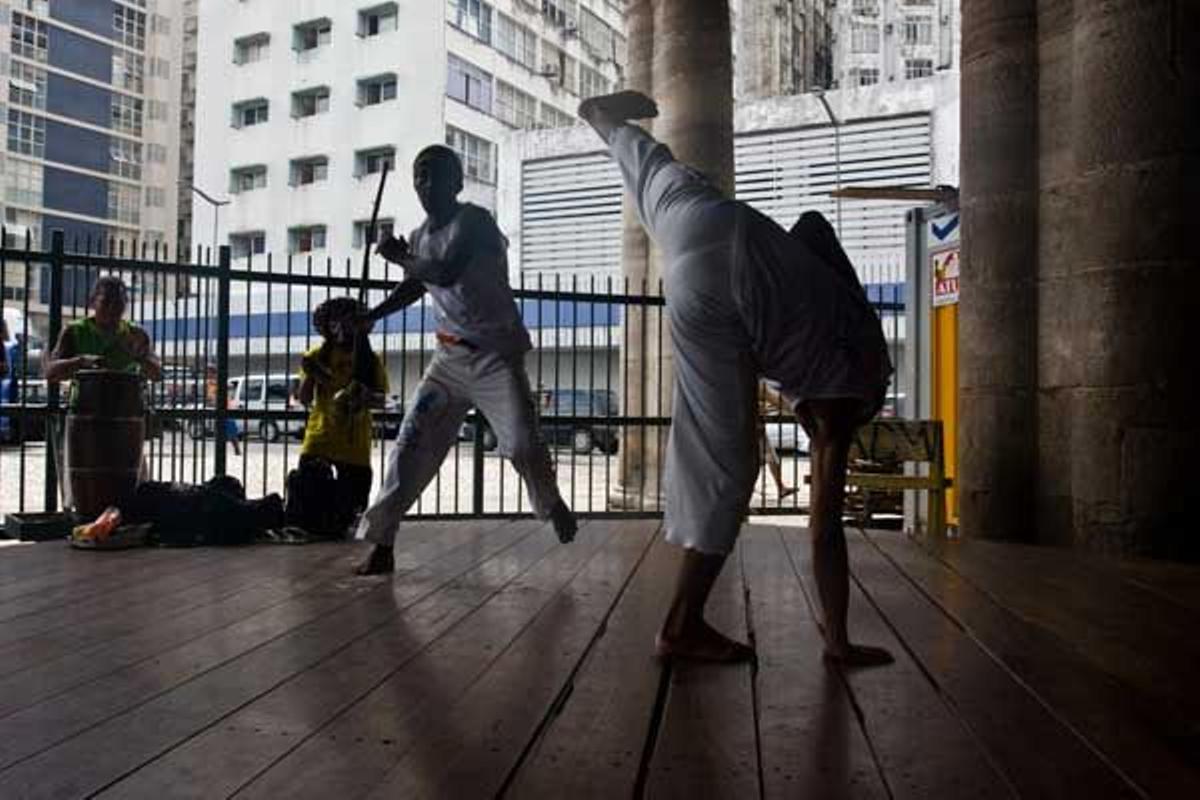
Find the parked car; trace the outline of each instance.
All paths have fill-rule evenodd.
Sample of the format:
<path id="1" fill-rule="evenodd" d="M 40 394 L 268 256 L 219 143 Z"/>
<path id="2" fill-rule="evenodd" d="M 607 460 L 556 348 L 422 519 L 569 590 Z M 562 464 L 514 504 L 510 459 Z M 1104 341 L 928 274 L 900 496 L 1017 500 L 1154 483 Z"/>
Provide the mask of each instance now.
<path id="1" fill-rule="evenodd" d="M 595 448 L 608 455 L 618 452 L 620 433 L 616 426 L 594 421 L 556 421 L 561 417 L 611 417 L 619 415 L 615 393 L 604 390 L 559 389 L 555 390 L 540 390 L 536 396 L 541 416 L 541 430 L 548 444 L 570 446 L 577 454 L 588 454 Z M 483 450 L 490 451 L 497 447 L 497 438 L 485 419 L 482 440 Z M 473 441 L 475 436 L 474 422 L 467 420 L 460 429 L 459 440 Z"/>
<path id="2" fill-rule="evenodd" d="M 239 413 L 244 410 L 254 412 L 269 411 L 302 411 L 297 395 L 300 382 L 296 376 L 288 374 L 277 374 L 267 375 L 259 373 L 248 376 L 241 375 L 230 377 L 228 384 L 228 395 L 230 399 L 229 413 L 234 420 L 239 438 L 256 437 L 269 442 L 279 441 L 284 434 L 295 438 L 303 434 L 304 419 L 255 419 L 243 420 Z M 193 439 L 214 435 L 212 422 L 195 420 L 188 428 Z"/>
<path id="3" fill-rule="evenodd" d="M 0 442 L 18 444 L 23 441 L 36 441 L 45 439 L 46 430 L 45 417 L 30 415 L 20 417 L 20 411 L 0 413 Z M 47 381 L 39 379 L 26 379 L 8 377 L 0 380 L 0 404 L 19 406 L 23 400 L 27 406 L 43 406 L 47 401 Z"/>

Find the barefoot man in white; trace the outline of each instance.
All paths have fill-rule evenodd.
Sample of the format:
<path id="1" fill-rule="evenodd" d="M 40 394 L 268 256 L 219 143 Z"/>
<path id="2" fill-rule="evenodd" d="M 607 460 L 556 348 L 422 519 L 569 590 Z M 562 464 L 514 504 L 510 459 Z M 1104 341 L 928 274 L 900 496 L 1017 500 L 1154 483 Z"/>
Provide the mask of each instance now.
<path id="1" fill-rule="evenodd" d="M 734 542 L 758 472 L 756 388 L 760 376 L 770 380 L 793 407 L 811 437 L 813 483 L 810 521 L 816 581 L 823 613 L 826 657 L 852 666 L 890 662 L 885 650 L 850 643 L 846 627 L 849 591 L 847 549 L 841 522 L 847 455 L 853 431 L 881 408 L 891 370 L 881 326 L 856 278 L 848 279 L 806 244 L 745 204 L 726 198 L 699 173 L 675 160 L 667 147 L 627 120 L 657 116 L 654 101 L 634 91 L 584 100 L 578 111 L 607 144 L 647 231 L 664 256 L 664 287 L 675 361 L 676 387 L 666 467 L 666 537 L 686 549 L 675 594 L 657 641 L 659 655 L 731 662 L 754 657 L 750 648 L 713 629 L 703 618 L 704 604 Z"/>
<path id="2" fill-rule="evenodd" d="M 358 535 L 376 543 L 371 553 L 356 571 L 364 575 L 393 572 L 393 543 L 401 518 L 439 469 L 469 409 L 474 405 L 484 414 L 497 437 L 500 452 L 511 460 L 527 485 L 531 504 L 539 518 L 549 518 L 561 542 L 570 542 L 576 533 L 576 520 L 559 493 L 550 454 L 539 431 L 537 411 L 524 366 L 524 355 L 532 345 L 508 283 L 507 242 L 487 210 L 456 200 L 463 187 L 463 169 L 457 153 L 442 145 L 431 145 L 420 152 L 413 163 L 414 188 L 428 218 L 405 239 L 388 238 L 378 245 L 379 255 L 403 267 L 406 279 L 361 321 L 364 327 L 418 300 L 427 291 L 432 295 L 438 348 L 408 406 L 378 494 L 361 519 Z"/>

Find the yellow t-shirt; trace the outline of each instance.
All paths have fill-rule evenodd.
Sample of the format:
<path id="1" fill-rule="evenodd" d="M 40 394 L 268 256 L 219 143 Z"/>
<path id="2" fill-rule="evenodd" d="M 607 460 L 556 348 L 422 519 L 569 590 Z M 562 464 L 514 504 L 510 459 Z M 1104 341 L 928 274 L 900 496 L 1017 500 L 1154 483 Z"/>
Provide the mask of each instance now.
<path id="1" fill-rule="evenodd" d="M 301 454 L 324 458 L 332 461 L 369 467 L 372 436 L 371 411 L 366 409 L 349 416 L 338 413 L 333 399 L 335 394 L 350 383 L 352 377 L 353 359 L 351 351 L 331 347 L 329 360 L 324 365 L 333 378 L 331 383 L 316 383 L 313 401 L 308 415 Z M 376 389 L 385 393 L 390 389 L 383 360 L 376 354 Z M 309 358 L 317 358 L 321 348 L 317 345 L 304 355 Z M 299 379 L 304 380 L 305 374 L 301 367 Z"/>

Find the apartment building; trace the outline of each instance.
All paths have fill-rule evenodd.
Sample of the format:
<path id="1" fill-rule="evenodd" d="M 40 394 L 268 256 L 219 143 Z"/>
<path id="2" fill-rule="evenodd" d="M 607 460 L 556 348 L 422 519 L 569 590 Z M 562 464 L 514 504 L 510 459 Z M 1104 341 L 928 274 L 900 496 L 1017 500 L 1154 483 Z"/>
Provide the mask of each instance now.
<path id="1" fill-rule="evenodd" d="M 846 88 L 925 78 L 937 72 L 958 70 L 961 32 L 961 0 L 839 0 L 836 10 L 834 56 L 834 73 L 839 87 Z"/>
<path id="2" fill-rule="evenodd" d="M 282 3 L 265 0 L 206 0 L 199 6 L 195 186 L 226 206 L 213 216 L 196 207 L 192 230 L 195 242 L 229 242 L 237 259 L 268 252 L 323 263 L 326 256 L 343 259 L 360 249 L 383 165 L 399 168 L 385 192 L 381 225 L 406 231 L 423 217 L 411 188 L 408 166 L 421 147 L 443 141 L 460 153 L 466 170 L 465 199 L 494 209 L 502 139 L 512 130 L 571 125 L 580 98 L 608 91 L 620 81 L 624 60 L 623 3 L 612 0 L 431 0 L 419 3 L 370 0 L 304 0 Z"/>
<path id="3" fill-rule="evenodd" d="M 734 68 L 734 98 L 740 102 L 801 93 L 820 88 L 828 88 L 832 79 L 832 56 L 834 0 L 731 0 Z"/>
<path id="4" fill-rule="evenodd" d="M 65 231 L 68 247 L 110 241 L 128 248 L 137 243 L 174 245 L 177 212 L 179 61 L 182 31 L 178 4 L 152 0 L 14 0 L 0 3 L 0 66 L 7 78 L 4 108 L 0 115 L 6 144 L 0 162 L 3 179 L 3 220 L 11 242 L 23 243 L 27 234 L 35 247 L 47 246 L 52 230 Z M 14 275 L 5 292 L 14 296 L 20 276 Z"/>

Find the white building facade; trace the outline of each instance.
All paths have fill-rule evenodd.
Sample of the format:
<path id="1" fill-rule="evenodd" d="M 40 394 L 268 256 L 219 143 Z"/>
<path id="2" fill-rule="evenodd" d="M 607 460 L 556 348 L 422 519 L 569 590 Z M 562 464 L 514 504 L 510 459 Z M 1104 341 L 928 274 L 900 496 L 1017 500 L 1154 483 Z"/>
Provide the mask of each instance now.
<path id="1" fill-rule="evenodd" d="M 845 88 L 883 84 L 929 77 L 939 72 L 958 71 L 961 33 L 961 0 L 839 0 L 836 5 L 833 66 L 836 85 Z"/>
<path id="2" fill-rule="evenodd" d="M 511 130 L 570 125 L 580 98 L 610 90 L 620 79 L 624 58 L 623 3 L 612 0 L 496 0 L 430 0 L 380 3 L 375 0 L 207 0 L 200 4 L 195 186 L 228 205 L 219 211 L 215 238 L 213 210 L 197 205 L 192 231 L 194 241 L 230 243 L 236 259 L 269 252 L 304 259 L 347 259 L 359 252 L 383 165 L 399 168 L 386 188 L 380 220 L 404 233 L 423 217 L 412 188 L 408 165 L 421 147 L 446 142 L 462 156 L 467 174 L 464 198 L 495 210 L 497 176 L 506 156 L 501 142 Z"/>

